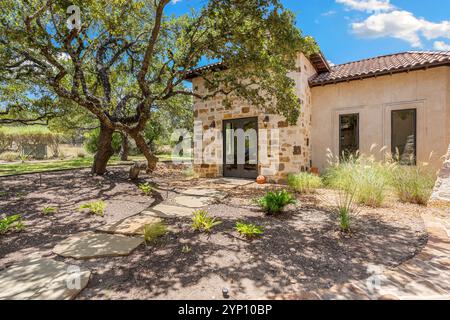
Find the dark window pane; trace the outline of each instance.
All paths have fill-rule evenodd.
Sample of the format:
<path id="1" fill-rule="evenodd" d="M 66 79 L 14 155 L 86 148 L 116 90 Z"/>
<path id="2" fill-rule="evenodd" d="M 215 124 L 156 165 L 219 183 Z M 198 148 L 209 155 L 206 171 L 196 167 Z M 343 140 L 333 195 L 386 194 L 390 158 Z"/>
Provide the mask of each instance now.
<path id="1" fill-rule="evenodd" d="M 339 133 L 340 145 L 339 152 L 341 157 L 347 157 L 351 155 L 355 155 L 359 149 L 359 114 L 351 114 L 347 115 L 340 115 L 340 122 Z"/>
<path id="2" fill-rule="evenodd" d="M 416 161 L 416 112 L 415 108 L 410 110 L 402 110 L 392 111 L 392 132 L 391 130 L 392 138 L 392 152 L 401 164 L 408 165 L 415 165 Z"/>

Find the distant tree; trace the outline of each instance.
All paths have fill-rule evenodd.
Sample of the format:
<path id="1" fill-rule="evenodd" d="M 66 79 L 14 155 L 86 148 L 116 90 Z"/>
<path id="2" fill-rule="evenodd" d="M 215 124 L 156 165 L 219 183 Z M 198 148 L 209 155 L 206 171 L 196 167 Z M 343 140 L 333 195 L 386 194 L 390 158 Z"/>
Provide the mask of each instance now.
<path id="1" fill-rule="evenodd" d="M 310 54 L 317 49 L 313 39 L 302 37 L 300 31 L 295 27 L 293 14 L 284 9 L 279 0 L 208 0 L 200 11 L 178 17 L 163 14 L 170 0 L 101 0 L 91 1 L 71 0 L 0 0 L 0 82 L 6 84 L 7 89 L 12 86 L 25 86 L 39 95 L 22 92 L 30 101 L 28 108 L 40 102 L 44 92 L 50 101 L 67 100 L 90 112 L 100 123 L 99 143 L 92 170 L 95 174 L 104 174 L 108 160 L 114 152 L 111 143 L 113 133 L 118 130 L 132 138 L 147 160 L 149 169 L 154 169 L 157 160 L 142 135 L 156 108 L 170 106 L 172 100 L 182 96 L 195 96 L 201 100 L 224 94 L 224 104 L 230 103 L 228 97 L 235 95 L 265 109 L 282 114 L 291 122 L 295 122 L 300 112 L 300 104 L 294 92 L 294 81 L 286 75 L 294 68 L 295 56 L 300 51 Z M 187 73 L 203 59 L 223 62 L 227 70 L 206 76 L 208 91 L 205 95 L 195 94 L 182 85 Z M 67 9 L 71 4 L 81 8 L 81 28 L 69 28 Z M 14 103 L 1 105 L 3 112 L 10 112 L 14 107 Z M 59 104 L 49 104 L 49 112 L 56 112 Z M 70 22 L 77 22 L 75 18 L 70 15 Z"/>

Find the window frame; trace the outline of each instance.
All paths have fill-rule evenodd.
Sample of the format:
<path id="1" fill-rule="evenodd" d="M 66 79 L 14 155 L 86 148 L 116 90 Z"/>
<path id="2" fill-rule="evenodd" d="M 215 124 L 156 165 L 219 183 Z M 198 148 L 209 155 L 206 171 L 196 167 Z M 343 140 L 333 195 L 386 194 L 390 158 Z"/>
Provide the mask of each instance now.
<path id="1" fill-rule="evenodd" d="M 343 153 L 342 146 L 341 132 L 342 126 L 342 118 L 345 117 L 352 116 L 356 116 L 357 120 L 356 136 L 357 150 L 358 152 L 360 149 L 360 114 L 359 112 L 355 112 L 353 113 L 345 113 L 339 114 L 339 118 L 338 131 L 338 136 L 339 144 L 338 146 L 339 158 L 341 158 Z"/>
<path id="2" fill-rule="evenodd" d="M 418 123 L 417 118 L 418 112 L 417 108 L 409 108 L 407 109 L 395 109 L 391 110 L 390 114 L 391 120 L 390 134 L 391 136 L 391 152 L 393 156 L 396 152 L 396 150 L 394 150 L 394 113 L 397 112 L 407 112 L 414 111 L 414 162 L 408 165 L 412 166 L 416 166 L 417 164 L 418 147 L 417 144 L 418 138 L 417 140 L 418 128 Z"/>

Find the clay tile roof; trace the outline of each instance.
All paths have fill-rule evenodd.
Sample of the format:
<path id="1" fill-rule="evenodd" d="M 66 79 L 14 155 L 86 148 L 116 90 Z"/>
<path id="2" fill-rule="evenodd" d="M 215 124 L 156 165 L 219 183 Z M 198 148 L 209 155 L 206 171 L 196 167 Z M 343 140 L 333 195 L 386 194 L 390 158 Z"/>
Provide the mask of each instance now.
<path id="1" fill-rule="evenodd" d="M 213 71 L 225 70 L 226 66 L 220 62 L 216 62 L 218 63 L 214 63 L 190 70 L 186 75 L 185 79 L 190 80 L 197 77 L 202 75 L 204 72 Z M 309 59 L 314 67 L 318 73 L 329 72 L 331 69 L 327 61 L 321 52 L 309 56 Z"/>
<path id="2" fill-rule="evenodd" d="M 331 67 L 331 71 L 327 72 L 319 73 L 310 80 L 310 86 L 317 86 L 360 79 L 377 76 L 438 66 L 450 65 L 450 51 L 435 52 L 429 51 L 430 52 L 411 51 L 409 52 L 400 53 L 377 57 L 349 63 L 338 65 Z"/>

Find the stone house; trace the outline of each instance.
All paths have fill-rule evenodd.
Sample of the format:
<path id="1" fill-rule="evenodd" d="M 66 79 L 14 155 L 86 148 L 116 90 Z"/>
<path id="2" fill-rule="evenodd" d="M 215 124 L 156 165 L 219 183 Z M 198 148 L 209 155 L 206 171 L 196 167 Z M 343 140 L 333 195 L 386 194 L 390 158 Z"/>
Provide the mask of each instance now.
<path id="1" fill-rule="evenodd" d="M 295 89 L 302 104 L 301 114 L 296 125 L 288 125 L 283 116 L 265 113 L 257 107 L 249 105 L 244 101 L 234 101 L 231 108 L 224 107 L 219 96 L 209 100 L 194 99 L 194 115 L 197 125 L 195 141 L 203 142 L 194 149 L 194 168 L 202 177 L 214 177 L 227 176 L 252 178 L 263 175 L 274 181 L 284 180 L 288 174 L 315 169 L 322 170 L 326 169 L 328 150 L 337 155 L 358 151 L 367 154 L 373 154 L 379 159 L 385 157 L 386 151 L 398 152 L 403 162 L 412 165 L 417 162 L 428 162 L 438 170 L 442 164 L 441 158 L 446 152 L 450 142 L 450 52 L 406 52 L 367 59 L 331 67 L 321 53 L 307 58 L 302 53 L 298 55 L 295 69 L 289 75 L 295 82 Z M 224 67 L 219 63 L 192 70 L 188 76 L 195 92 L 204 93 L 205 89 L 203 75 L 205 71 L 221 72 Z M 239 144 L 233 135 L 228 137 L 228 131 L 255 129 L 257 134 L 256 158 L 250 159 L 250 147 L 247 140 Z M 214 144 L 215 161 L 205 161 L 204 151 Z M 235 164 L 237 147 L 244 149 L 244 163 Z M 212 137 L 206 132 L 211 129 L 223 134 Z"/>

